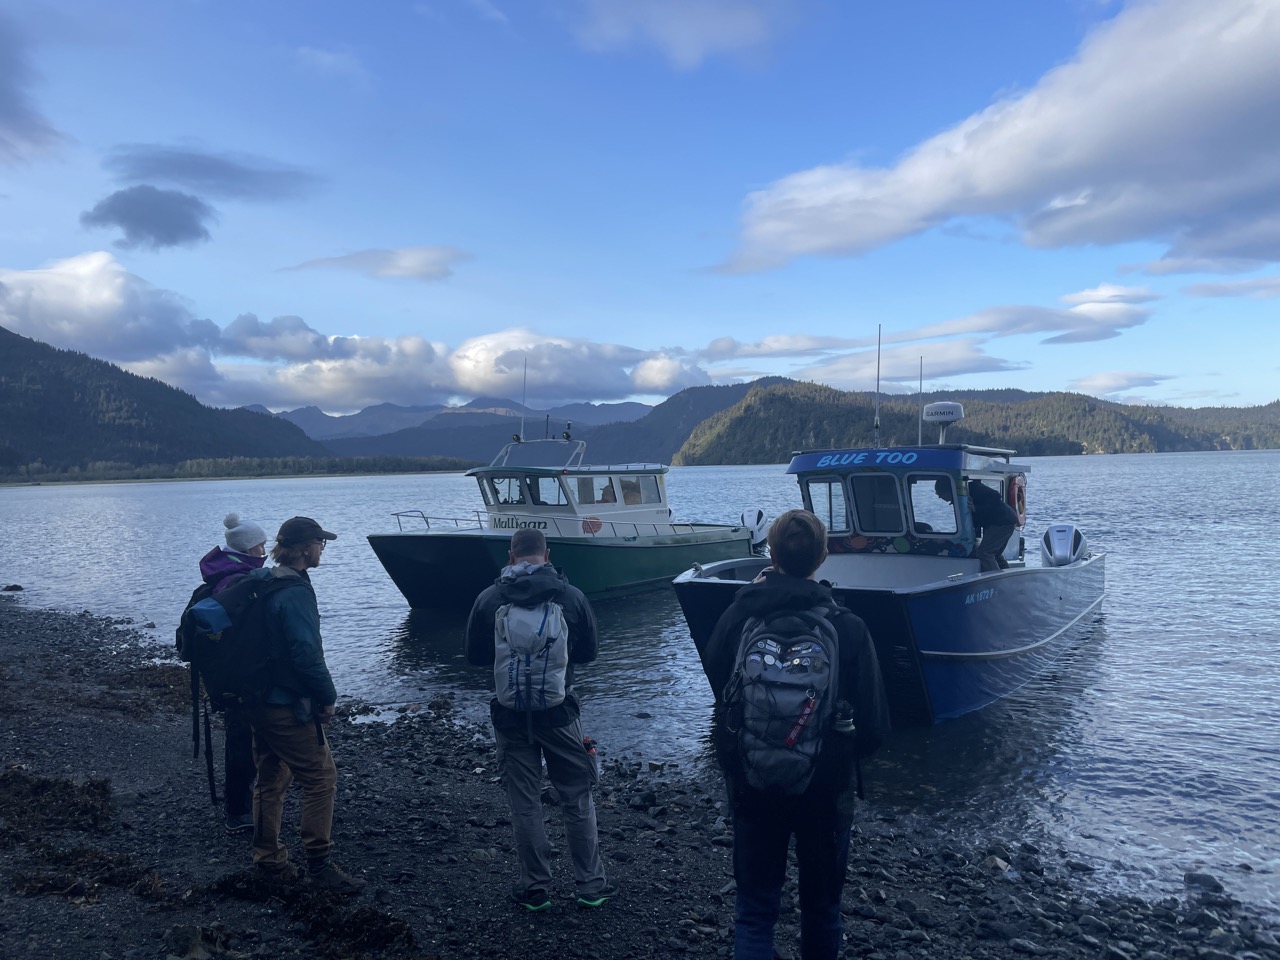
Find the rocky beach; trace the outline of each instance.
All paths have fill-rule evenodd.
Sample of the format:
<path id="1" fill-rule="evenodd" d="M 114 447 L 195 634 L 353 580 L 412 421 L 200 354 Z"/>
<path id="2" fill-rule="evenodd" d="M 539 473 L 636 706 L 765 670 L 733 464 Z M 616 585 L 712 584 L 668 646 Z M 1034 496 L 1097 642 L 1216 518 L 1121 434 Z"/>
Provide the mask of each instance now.
<path id="1" fill-rule="evenodd" d="M 306 885 L 263 886 L 251 871 L 247 838 L 228 835 L 209 797 L 203 757 L 193 759 L 187 671 L 125 621 L 31 608 L 15 595 L 0 596 L 0 956 L 9 960 L 140 960 L 144 958 L 480 958 L 721 958 L 731 954 L 733 901 L 728 814 L 714 770 L 681 770 L 627 757 L 608 759 L 597 795 L 602 853 L 622 895 L 597 910 L 578 908 L 563 856 L 552 910 L 530 915 L 506 899 L 515 868 L 509 822 L 488 728 L 463 721 L 447 695 L 406 709 L 391 722 L 369 720 L 360 704 L 347 704 L 328 732 L 340 773 L 335 829 L 337 862 L 369 883 L 357 898 L 339 899 Z M 1094 890 L 1088 866 L 1016 839 L 968 841 L 937 827 L 909 824 L 867 802 L 858 814 L 845 894 L 846 956 L 885 960 L 1025 957 L 1280 960 L 1276 926 L 1208 874 L 1186 874 L 1183 895 L 1153 902 Z M 780 955 L 799 957 L 794 883 L 786 890 L 778 944 Z M 551 837 L 562 837 L 553 794 L 545 797 Z M 284 819 L 296 850 L 297 807 L 293 796 Z"/>

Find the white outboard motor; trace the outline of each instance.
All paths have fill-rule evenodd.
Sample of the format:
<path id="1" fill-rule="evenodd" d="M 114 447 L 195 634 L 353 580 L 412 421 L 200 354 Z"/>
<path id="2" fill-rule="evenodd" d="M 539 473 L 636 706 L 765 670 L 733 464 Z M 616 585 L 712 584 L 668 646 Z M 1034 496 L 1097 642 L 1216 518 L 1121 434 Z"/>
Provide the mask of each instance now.
<path id="1" fill-rule="evenodd" d="M 749 508 L 741 513 L 740 524 L 750 532 L 752 552 L 760 553 L 767 541 L 767 535 L 770 521 L 762 509 L 756 508 Z"/>
<path id="2" fill-rule="evenodd" d="M 1083 558 L 1087 552 L 1087 541 L 1083 534 L 1071 524 L 1054 524 L 1047 528 L 1041 540 L 1041 565 L 1047 567 L 1057 567 L 1069 565 Z"/>

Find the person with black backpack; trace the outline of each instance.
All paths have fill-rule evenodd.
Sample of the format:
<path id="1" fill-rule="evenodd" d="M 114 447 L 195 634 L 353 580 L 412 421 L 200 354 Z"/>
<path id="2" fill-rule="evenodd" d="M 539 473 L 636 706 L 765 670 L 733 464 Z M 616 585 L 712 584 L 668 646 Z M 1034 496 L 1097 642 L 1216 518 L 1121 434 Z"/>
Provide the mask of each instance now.
<path id="1" fill-rule="evenodd" d="M 224 713 L 225 732 L 224 743 L 224 814 L 227 833 L 249 833 L 253 831 L 252 791 L 256 770 L 252 746 L 252 732 L 247 711 L 238 707 L 228 707 Z M 237 578 L 263 566 L 266 558 L 265 546 L 267 535 L 261 526 L 230 512 L 224 519 L 226 549 L 215 546 L 200 559 L 199 567 L 205 591 L 198 587 L 191 602 L 217 595 Z"/>
<path id="2" fill-rule="evenodd" d="M 733 861 L 736 890 L 734 960 L 771 960 L 791 837 L 795 837 L 798 864 L 802 960 L 834 960 L 840 955 L 843 932 L 841 905 L 855 799 L 862 795 L 858 759 L 875 751 L 889 727 L 883 684 L 874 648 L 864 622 L 834 600 L 829 585 L 812 579 L 827 555 L 826 529 L 820 519 L 806 510 L 790 510 L 777 518 L 767 534 L 772 566 L 740 590 L 715 627 L 706 651 L 706 672 L 716 696 L 714 741 L 717 758 L 724 772 L 733 816 Z"/>
<path id="3" fill-rule="evenodd" d="M 544 534 L 539 530 L 524 528 L 512 533 L 508 562 L 497 581 L 476 598 L 466 628 L 466 655 L 470 664 L 492 669 L 496 691 L 490 705 L 499 774 L 508 795 L 520 874 L 511 892 L 512 899 L 529 912 L 550 908 L 551 847 L 546 835 L 541 794 L 543 761 L 558 796 L 580 907 L 599 907 L 618 893 L 608 880 L 599 854 L 596 812 L 591 790 L 599 779 L 595 760 L 582 733 L 579 702 L 572 688 L 574 665 L 593 662 L 598 654 L 596 618 L 584 595 L 551 564 Z"/>

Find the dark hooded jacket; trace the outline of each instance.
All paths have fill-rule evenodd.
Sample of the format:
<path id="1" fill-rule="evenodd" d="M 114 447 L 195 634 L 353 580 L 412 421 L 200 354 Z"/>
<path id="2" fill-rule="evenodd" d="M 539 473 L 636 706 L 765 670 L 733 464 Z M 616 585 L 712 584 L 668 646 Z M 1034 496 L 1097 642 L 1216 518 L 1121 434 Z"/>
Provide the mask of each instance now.
<path id="1" fill-rule="evenodd" d="M 1018 523 L 1017 513 L 1004 500 L 996 490 L 976 480 L 971 480 L 968 484 L 968 494 L 973 506 L 973 518 L 975 527 L 980 531 L 989 527 L 1016 527 Z"/>
<path id="2" fill-rule="evenodd" d="M 469 664 L 493 668 L 495 656 L 495 617 L 500 606 L 510 603 L 529 608 L 549 599 L 561 605 L 569 633 L 568 641 L 569 663 L 566 673 L 566 697 L 564 703 L 542 711 L 534 711 L 532 719 L 534 727 L 553 728 L 571 723 L 580 713 L 579 703 L 572 689 L 574 665 L 594 662 L 598 652 L 597 625 L 593 611 L 581 591 L 569 583 L 562 572 L 549 563 L 530 567 L 524 564 L 506 568 L 498 579 L 478 596 L 473 606 L 466 628 L 466 654 Z M 495 697 L 491 702 L 491 714 L 496 728 L 512 736 L 522 736 L 529 721 L 526 713 L 501 705 Z"/>
<path id="3" fill-rule="evenodd" d="M 703 665 L 716 697 L 714 736 L 716 755 L 726 776 L 730 798 L 734 806 L 765 810 L 777 810 L 780 804 L 791 803 L 806 811 L 850 814 L 856 795 L 856 758 L 872 754 L 889 730 L 889 720 L 880 670 L 872 641 L 863 621 L 834 600 L 828 583 L 791 577 L 769 569 L 762 580 L 743 587 L 718 622 L 708 642 Z M 750 788 L 745 781 L 735 735 L 725 724 L 723 694 L 734 670 L 743 628 L 748 619 L 783 609 L 808 609 L 820 603 L 835 605 L 838 612 L 831 618 L 836 630 L 839 648 L 839 699 L 852 705 L 856 733 L 853 737 L 833 732 L 825 738 L 812 781 L 802 797 L 781 799 Z"/>

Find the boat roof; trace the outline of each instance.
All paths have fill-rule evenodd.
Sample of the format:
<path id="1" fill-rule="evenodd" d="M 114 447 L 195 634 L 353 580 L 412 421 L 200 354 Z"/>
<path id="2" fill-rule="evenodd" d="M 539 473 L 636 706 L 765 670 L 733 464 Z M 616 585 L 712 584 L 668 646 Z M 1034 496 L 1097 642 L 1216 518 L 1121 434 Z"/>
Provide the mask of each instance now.
<path id="1" fill-rule="evenodd" d="M 1000 473 L 1026 473 L 1032 468 L 1021 464 L 1013 464 L 1010 459 L 1016 452 L 1000 448 L 976 446 L 965 444 L 931 444 L 886 448 L 847 448 L 794 452 L 786 472 L 790 474 L 835 471 L 849 472 L 864 469 L 914 469 L 925 468 L 960 472 L 981 471 Z"/>
<path id="2" fill-rule="evenodd" d="M 586 444 L 581 440 L 546 439 L 528 440 L 513 439 L 502 448 L 490 464 L 465 471 L 467 476 L 480 476 L 497 473 L 506 475 L 515 472 L 534 475 L 548 475 L 568 473 L 579 475 L 638 473 L 653 474 L 665 474 L 669 468 L 661 463 L 588 464 L 583 462 Z"/>

